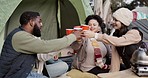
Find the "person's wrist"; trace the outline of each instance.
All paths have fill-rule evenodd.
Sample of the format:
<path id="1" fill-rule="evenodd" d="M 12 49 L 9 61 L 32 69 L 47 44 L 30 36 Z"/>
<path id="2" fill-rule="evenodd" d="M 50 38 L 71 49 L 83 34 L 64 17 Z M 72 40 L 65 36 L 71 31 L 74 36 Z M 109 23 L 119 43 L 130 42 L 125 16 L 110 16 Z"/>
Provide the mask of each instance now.
<path id="1" fill-rule="evenodd" d="M 98 33 L 95 33 L 94 38 L 97 39 L 98 39 Z"/>

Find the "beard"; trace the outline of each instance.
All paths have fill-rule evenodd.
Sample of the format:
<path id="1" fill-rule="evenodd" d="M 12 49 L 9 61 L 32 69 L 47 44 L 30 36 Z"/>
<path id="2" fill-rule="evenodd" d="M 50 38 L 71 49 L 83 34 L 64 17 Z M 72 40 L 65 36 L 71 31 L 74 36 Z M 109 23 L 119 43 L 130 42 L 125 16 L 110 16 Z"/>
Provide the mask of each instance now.
<path id="1" fill-rule="evenodd" d="M 33 30 L 33 35 L 37 37 L 41 37 L 41 33 L 40 29 L 37 25 L 36 23 Z"/>

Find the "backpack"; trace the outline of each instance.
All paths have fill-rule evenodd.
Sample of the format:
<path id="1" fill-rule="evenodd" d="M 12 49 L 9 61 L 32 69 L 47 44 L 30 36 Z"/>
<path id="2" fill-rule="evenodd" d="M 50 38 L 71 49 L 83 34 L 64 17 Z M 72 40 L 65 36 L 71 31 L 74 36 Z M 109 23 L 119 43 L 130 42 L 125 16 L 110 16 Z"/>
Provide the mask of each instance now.
<path id="1" fill-rule="evenodd" d="M 137 27 L 143 34 L 143 41 L 144 41 L 148 42 L 148 20 L 146 19 L 140 19 L 142 20 L 137 20 L 133 22 L 130 24 L 132 26 L 128 26 L 132 28 L 134 27 Z"/>

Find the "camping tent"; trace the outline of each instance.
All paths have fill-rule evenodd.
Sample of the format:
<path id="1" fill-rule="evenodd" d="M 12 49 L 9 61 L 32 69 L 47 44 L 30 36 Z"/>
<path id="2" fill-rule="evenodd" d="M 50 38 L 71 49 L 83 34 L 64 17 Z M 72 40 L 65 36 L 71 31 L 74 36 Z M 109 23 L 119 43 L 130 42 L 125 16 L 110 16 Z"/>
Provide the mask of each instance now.
<path id="1" fill-rule="evenodd" d="M 19 18 L 22 13 L 22 12 L 27 11 L 35 11 L 39 12 L 42 18 L 43 23 L 42 34 L 42 38 L 46 40 L 48 39 L 52 39 L 64 36 L 65 34 L 65 29 L 68 28 L 73 28 L 73 26 L 83 24 L 84 22 L 84 20 L 89 14 L 93 14 L 93 12 L 89 4 L 89 0 L 0 0 L 0 51 L 4 40 L 5 36 L 9 34 L 12 30 L 20 25 L 19 22 Z"/>

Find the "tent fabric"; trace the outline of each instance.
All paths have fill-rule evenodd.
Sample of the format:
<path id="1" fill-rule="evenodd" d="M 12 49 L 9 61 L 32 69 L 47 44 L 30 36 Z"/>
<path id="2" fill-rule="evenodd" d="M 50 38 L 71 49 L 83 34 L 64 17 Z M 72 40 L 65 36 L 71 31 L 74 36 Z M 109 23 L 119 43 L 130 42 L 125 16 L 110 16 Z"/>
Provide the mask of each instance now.
<path id="1" fill-rule="evenodd" d="M 69 0 L 73 5 L 76 9 L 76 10 L 80 16 L 79 15 L 80 21 L 80 23 L 84 23 L 83 22 L 86 17 L 86 14 L 84 14 L 85 11 L 83 7 L 84 7 L 84 5 L 82 1 L 84 0 Z M 85 0 L 87 1 L 89 0 Z"/>
<path id="2" fill-rule="evenodd" d="M 5 24 L 15 9 L 19 4 L 22 0 L 12 0 L 14 1 L 10 0 L 0 0 L 0 33 L 2 31 L 5 25 Z"/>
<path id="3" fill-rule="evenodd" d="M 94 13 L 89 3 L 90 3 L 90 0 L 81 0 L 82 1 L 83 7 L 82 8 L 84 9 L 84 13 L 81 13 L 81 15 L 84 15 L 85 14 L 85 17 L 83 17 L 83 19 L 82 18 L 80 22 L 81 22 L 81 24 L 83 23 L 84 24 L 84 20 L 88 15 L 94 14 Z M 76 8 L 80 8 L 75 6 Z M 78 13 L 80 13 L 79 10 Z M 84 6 L 85 8 L 83 8 Z M 82 23 L 81 21 L 83 21 Z M 77 0 L 80 1 L 80 0 Z M 77 9 L 76 10 L 77 10 Z M 80 15 L 80 14 L 79 14 Z M 80 17 L 79 18 L 80 18 Z"/>
<path id="4" fill-rule="evenodd" d="M 89 6 L 89 2 L 88 1 L 90 0 L 60 0 L 60 16 L 61 14 L 60 18 L 61 22 L 60 20 L 61 25 L 60 34 L 59 32 L 60 36 L 58 37 L 61 37 L 65 35 L 65 29 L 68 28 L 73 28 L 74 26 L 84 24 L 84 21 L 87 16 L 91 14 L 93 14 L 93 12 L 90 5 Z"/>
<path id="5" fill-rule="evenodd" d="M 89 4 L 88 0 L 35 0 L 37 1 L 31 0 L 0 0 L 0 22 L 1 20 L 0 29 L 0 39 L 2 43 L 0 43 L 0 50 L 3 43 L 5 35 L 6 36 L 15 28 L 21 25 L 19 23 L 19 18 L 21 14 L 25 11 L 36 11 L 40 13 L 43 23 L 42 34 L 41 32 L 42 36 L 41 38 L 46 40 L 53 39 L 60 37 L 63 37 L 65 34 L 65 29 L 67 28 L 71 28 L 76 25 L 79 25 L 84 23 L 84 19 L 89 15 L 94 13 L 93 12 L 90 5 Z"/>
<path id="6" fill-rule="evenodd" d="M 0 34 L 0 51 L 2 48 L 2 46 L 4 42 L 4 29 L 3 29 Z M 1 54 L 1 50 L 0 52 Z"/>
<path id="7" fill-rule="evenodd" d="M 61 0 L 60 5 L 60 24 L 61 22 L 60 26 L 61 25 L 59 37 L 63 37 L 61 36 L 65 35 L 66 31 L 65 32 L 66 28 L 73 28 L 73 26 L 81 24 L 80 23 L 79 18 L 78 14 L 77 14 L 75 9 L 71 2 L 67 0 Z"/>
<path id="8" fill-rule="evenodd" d="M 60 4 L 60 11 L 61 9 L 60 13 L 61 17 L 60 15 L 61 22 L 60 20 L 61 25 L 60 23 L 61 27 L 59 35 L 60 34 L 59 38 L 60 37 L 61 37 L 65 35 L 65 32 L 66 28 L 73 28 L 74 26 L 84 24 L 84 21 L 87 16 L 91 14 L 93 14 L 93 12 L 90 5 L 89 4 L 89 0 L 59 0 L 61 1 Z"/>
<path id="9" fill-rule="evenodd" d="M 53 38 L 57 38 L 57 27 L 56 12 L 56 0 L 35 0 L 37 1 L 29 0 L 23 0 L 16 9 L 13 13 L 11 17 L 7 23 L 6 28 L 7 32 L 6 30 L 7 34 L 6 32 L 7 36 L 12 30 L 13 29 L 21 25 L 19 23 L 19 18 L 21 14 L 25 11 L 36 11 L 40 13 L 42 20 L 43 24 L 42 33 L 42 37 L 45 39 Z M 53 34 L 54 32 L 54 36 Z"/>
<path id="10" fill-rule="evenodd" d="M 18 22 L 19 21 L 19 17 L 21 13 L 24 11 L 26 11 L 26 10 L 32 10 L 32 11 L 36 11 L 40 13 L 43 20 L 43 24 L 44 24 L 44 26 L 43 29 L 42 29 L 43 31 L 42 31 L 42 36 L 44 39 L 53 39 L 53 38 L 57 38 L 59 33 L 58 33 L 58 29 L 60 28 L 57 26 L 58 23 L 57 22 L 58 22 L 56 14 L 57 15 L 57 7 L 58 7 L 57 5 L 59 4 L 57 2 L 58 0 L 37 0 L 37 1 L 32 1 L 32 0 L 24 0 L 19 4 L 19 6 L 16 8 L 16 10 L 13 12 L 13 14 L 12 14 L 11 18 L 8 20 L 6 28 L 7 31 L 6 31 L 6 34 L 9 34 L 9 33 L 12 29 L 16 28 L 17 26 L 19 26 L 19 22 Z M 93 11 L 91 10 L 91 7 L 87 5 L 90 3 L 88 2 L 89 0 L 59 0 L 59 1 L 64 2 L 65 1 L 66 2 L 67 1 L 67 2 L 70 1 L 69 3 L 71 2 L 72 3 L 67 5 L 68 4 L 64 5 L 64 7 L 62 7 L 63 9 L 67 8 L 65 6 L 67 6 L 67 7 L 71 7 L 72 6 L 74 7 L 74 10 L 71 11 L 71 9 L 68 9 L 67 11 L 64 10 L 64 11 L 61 10 L 61 11 L 59 12 L 64 13 L 63 15 L 65 14 L 64 18 L 68 17 L 66 16 L 68 12 L 67 11 L 71 12 L 71 13 L 73 13 L 73 14 L 71 14 L 71 17 L 75 18 L 74 21 L 75 24 L 71 24 L 71 27 L 72 25 L 78 25 L 84 23 L 84 20 L 88 15 L 93 14 Z M 68 19 L 68 22 L 70 22 L 71 23 L 72 20 Z M 62 21 L 65 21 L 65 19 L 62 19 Z M 62 31 L 61 32 L 65 33 L 65 32 L 63 32 L 63 30 L 61 29 Z M 84 5 L 88 7 L 84 7 Z M 75 18 L 75 16 L 79 18 Z M 54 32 L 54 36 L 52 32 Z M 60 35 L 63 36 L 64 34 Z M 67 13 L 64 13 L 64 12 L 67 12 Z M 76 15 L 76 12 L 78 15 Z M 36 2 L 38 2 L 37 4 Z M 75 14 L 73 12 L 75 12 Z M 79 23 L 77 21 L 79 21 Z M 50 36 L 48 36 L 49 34 Z M 73 11 L 76 10 L 76 11 Z M 65 26 L 63 25 L 65 27 L 66 25 Z M 49 5 L 49 4 L 51 4 Z M 84 9 L 84 8 L 86 8 Z M 88 12 L 86 13 L 86 12 Z M 60 8 L 61 8 L 61 7 Z M 87 9 L 88 8 L 88 9 Z M 70 14 L 70 13 L 69 13 Z M 69 25 L 68 25 L 69 26 Z"/>
<path id="11" fill-rule="evenodd" d="M 1 49 L 4 41 L 4 37 L 5 33 L 4 34 L 5 30 L 5 25 L 7 21 L 15 9 L 19 4 L 22 0 L 12 0 L 14 1 L 10 0 L 0 0 L 0 51 Z"/>

